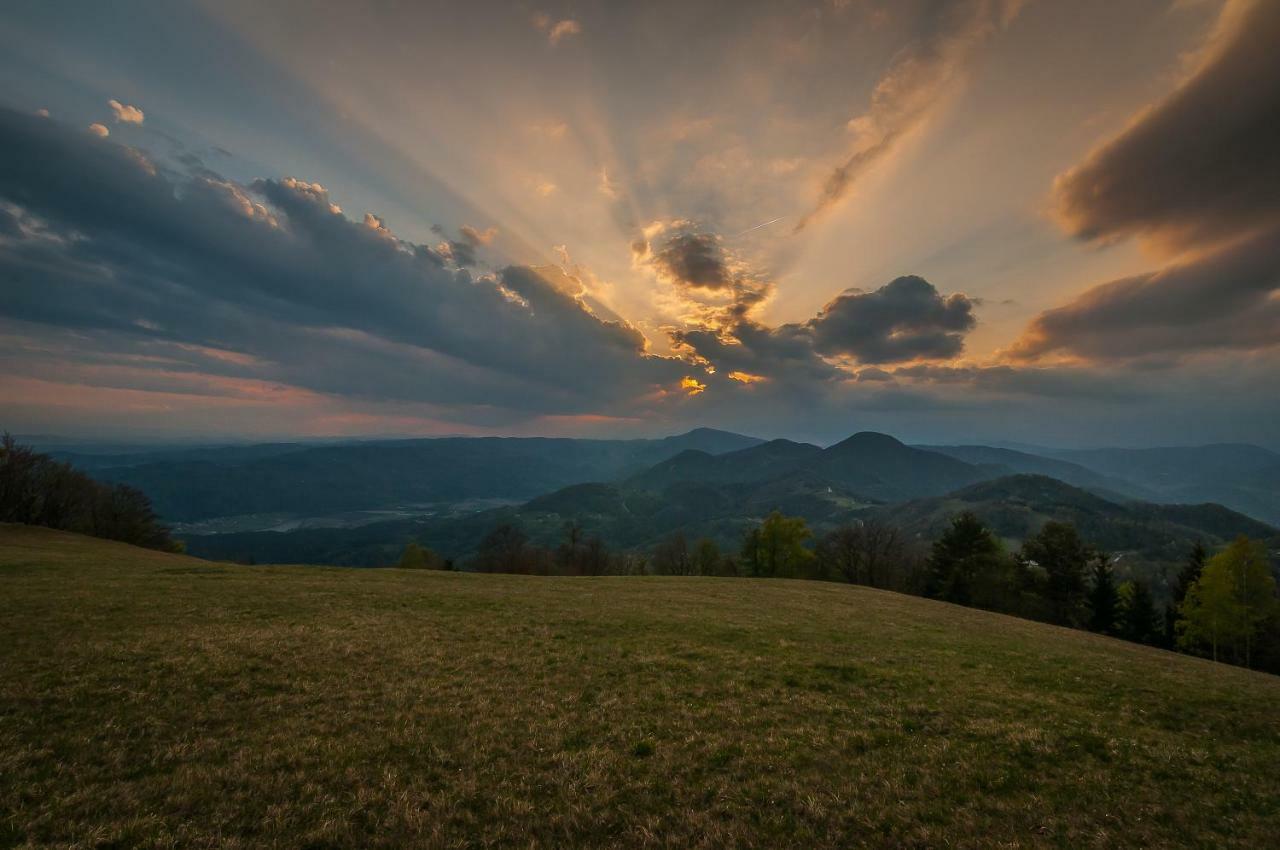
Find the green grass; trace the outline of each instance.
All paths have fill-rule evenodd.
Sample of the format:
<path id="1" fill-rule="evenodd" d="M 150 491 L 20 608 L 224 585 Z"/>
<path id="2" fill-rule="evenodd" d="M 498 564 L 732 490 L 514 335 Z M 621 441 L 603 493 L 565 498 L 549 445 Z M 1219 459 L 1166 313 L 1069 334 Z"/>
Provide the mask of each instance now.
<path id="1" fill-rule="evenodd" d="M 459 847 L 514 846 L 796 847 L 1271 846 L 1280 832 L 1280 679 L 1085 634 L 874 590 L 821 583 L 694 578 L 553 578 L 221 565 L 38 529 L 0 526 L 0 845 L 102 847 Z"/>

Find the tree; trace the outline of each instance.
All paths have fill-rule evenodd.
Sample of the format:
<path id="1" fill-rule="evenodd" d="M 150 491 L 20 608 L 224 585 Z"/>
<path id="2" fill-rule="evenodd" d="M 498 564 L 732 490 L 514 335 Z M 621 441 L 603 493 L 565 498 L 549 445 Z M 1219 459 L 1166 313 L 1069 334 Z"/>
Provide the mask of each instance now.
<path id="1" fill-rule="evenodd" d="M 1180 571 L 1173 589 L 1173 601 L 1179 605 L 1186 597 L 1191 587 L 1201 577 L 1208 558 L 1208 554 L 1202 542 L 1196 540 L 1193 545 L 1186 562 Z"/>
<path id="2" fill-rule="evenodd" d="M 415 541 L 410 541 L 405 547 L 397 565 L 401 569 L 444 569 L 444 561 L 434 552 L 423 547 Z"/>
<path id="3" fill-rule="evenodd" d="M 1254 637 L 1276 608 L 1276 585 L 1267 560 L 1266 549 L 1260 544 L 1242 535 L 1207 562 L 1199 579 L 1192 584 L 1180 609 L 1182 621 L 1179 625 L 1179 644 L 1187 649 L 1209 644 L 1214 660 L 1219 660 L 1219 648 L 1230 647 L 1235 660 L 1251 667 Z"/>
<path id="4" fill-rule="evenodd" d="M 813 553 L 804 546 L 804 541 L 812 536 L 803 517 L 788 517 L 775 510 L 768 515 L 760 525 L 755 540 L 755 553 L 756 575 L 768 577 L 797 577 L 802 569 L 813 557 Z"/>
<path id="5" fill-rule="evenodd" d="M 690 557 L 686 540 L 682 532 L 675 532 L 658 544 L 652 554 L 651 563 L 654 573 L 660 575 L 672 575 L 681 576 L 690 575 L 692 570 L 692 561 Z"/>
<path id="6" fill-rule="evenodd" d="M 722 557 L 719 548 L 715 542 L 709 538 L 703 537 L 695 545 L 693 556 L 693 572 L 698 575 L 711 576 L 722 574 Z"/>
<path id="7" fill-rule="evenodd" d="M 831 575 L 838 576 L 851 583 L 882 587 L 888 586 L 892 574 L 900 568 L 905 556 L 905 542 L 901 533 L 896 527 L 873 518 L 853 524 L 842 525 L 827 534 L 819 541 L 816 552 L 820 574 L 824 577 Z"/>
<path id="8" fill-rule="evenodd" d="M 948 530 L 933 544 L 928 566 L 929 576 L 927 592 L 929 596 L 964 605 L 975 605 L 976 591 L 984 576 L 998 571 L 1002 550 L 999 542 L 974 514 L 966 511 L 954 517 Z"/>
<path id="9" fill-rule="evenodd" d="M 1177 624 L 1180 618 L 1180 609 L 1192 585 L 1199 580 L 1208 557 L 1204 544 L 1197 540 L 1193 545 L 1186 561 L 1179 572 L 1172 589 L 1170 601 L 1166 607 L 1164 616 L 1165 634 L 1165 646 L 1172 648 L 1177 645 Z"/>
<path id="10" fill-rule="evenodd" d="M 37 525 L 76 532 L 166 551 L 181 551 L 182 545 L 171 538 L 169 529 L 160 523 L 147 497 L 140 491 L 125 485 L 111 485 L 97 481 L 72 466 L 20 445 L 6 433 L 0 441 L 0 521 Z"/>
<path id="11" fill-rule="evenodd" d="M 1092 555 L 1073 525 L 1052 521 L 1046 523 L 1036 535 L 1024 541 L 1021 553 L 1024 562 L 1038 564 L 1046 573 L 1045 597 L 1048 603 L 1051 621 L 1060 625 L 1075 626 L 1081 619 L 1086 588 L 1084 575 Z"/>
<path id="12" fill-rule="evenodd" d="M 583 539 L 585 534 L 582 527 L 576 520 L 570 519 L 563 525 L 563 541 L 556 552 L 556 562 L 562 573 L 569 574 L 581 574 L 585 572 Z"/>
<path id="13" fill-rule="evenodd" d="M 739 555 L 740 565 L 742 574 L 751 577 L 758 577 L 764 574 L 763 572 L 761 542 L 761 529 L 759 525 L 752 525 L 745 531 Z"/>
<path id="14" fill-rule="evenodd" d="M 596 535 L 586 540 L 580 559 L 580 567 L 583 574 L 595 576 L 602 575 L 608 572 L 613 559 L 602 539 Z"/>
<path id="15" fill-rule="evenodd" d="M 1099 553 L 1094 559 L 1091 572 L 1092 580 L 1088 596 L 1090 613 L 1088 626 L 1090 630 L 1104 634 L 1115 634 L 1119 609 L 1119 598 L 1109 557 Z"/>
<path id="16" fill-rule="evenodd" d="M 526 535 L 519 527 L 510 523 L 503 523 L 492 529 L 479 544 L 474 563 L 476 570 L 484 572 L 493 572 L 534 573 L 545 572 L 545 552 L 541 552 L 530 546 Z"/>
<path id="17" fill-rule="evenodd" d="M 1159 614 L 1156 609 L 1148 585 L 1144 582 L 1137 580 L 1125 583 L 1121 588 L 1120 625 L 1120 635 L 1130 641 L 1147 644 L 1154 644 L 1161 632 Z"/>

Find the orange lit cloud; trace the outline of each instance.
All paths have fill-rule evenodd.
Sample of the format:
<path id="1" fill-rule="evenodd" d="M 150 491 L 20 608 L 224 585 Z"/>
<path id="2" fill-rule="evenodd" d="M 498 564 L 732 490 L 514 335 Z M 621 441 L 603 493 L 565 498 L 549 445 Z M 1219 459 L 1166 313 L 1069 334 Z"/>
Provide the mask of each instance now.
<path id="1" fill-rule="evenodd" d="M 707 385 L 690 376 L 685 376 L 680 383 L 680 388 L 690 397 L 699 395 L 707 390 Z"/>
<path id="2" fill-rule="evenodd" d="M 903 139 L 922 125 L 960 79 L 971 56 L 992 35 L 1012 22 L 1022 4 L 1022 0 L 973 1 L 939 4 L 936 21 L 928 33 L 898 53 L 873 90 L 869 110 L 847 122 L 848 129 L 854 136 L 852 151 L 841 165 L 828 174 L 815 205 L 794 227 L 799 232 L 814 218 L 841 201 L 867 171 L 894 152 Z"/>
<path id="3" fill-rule="evenodd" d="M 108 101 L 108 105 L 112 109 L 115 121 L 119 123 L 140 124 L 144 123 L 144 114 L 142 110 L 135 106 L 123 104 L 113 99 Z"/>

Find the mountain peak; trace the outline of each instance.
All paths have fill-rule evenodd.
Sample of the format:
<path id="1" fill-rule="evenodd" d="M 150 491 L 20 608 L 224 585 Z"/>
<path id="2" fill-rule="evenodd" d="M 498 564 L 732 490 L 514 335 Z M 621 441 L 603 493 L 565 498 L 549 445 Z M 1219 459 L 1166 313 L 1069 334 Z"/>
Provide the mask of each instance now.
<path id="1" fill-rule="evenodd" d="M 878 432 L 867 431 L 856 433 L 829 448 L 837 450 L 849 450 L 853 449 L 864 450 L 898 450 L 906 447 L 903 443 L 890 435 Z"/>

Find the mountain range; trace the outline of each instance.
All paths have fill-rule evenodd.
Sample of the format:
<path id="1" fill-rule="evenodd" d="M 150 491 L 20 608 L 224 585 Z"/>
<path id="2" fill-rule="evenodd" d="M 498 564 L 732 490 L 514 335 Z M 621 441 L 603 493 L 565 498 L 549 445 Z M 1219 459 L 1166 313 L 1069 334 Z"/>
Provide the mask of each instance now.
<path id="1" fill-rule="evenodd" d="M 465 557 L 496 524 L 517 523 L 536 542 L 554 546 L 570 521 L 616 548 L 646 549 L 674 532 L 710 538 L 729 548 L 736 545 L 746 527 L 773 510 L 804 517 L 816 531 L 873 517 L 893 523 L 920 541 L 934 538 L 957 511 L 970 510 L 1014 545 L 1050 519 L 1073 522 L 1090 543 L 1146 561 L 1175 561 L 1195 539 L 1216 545 L 1240 534 L 1270 539 L 1278 534 L 1269 524 L 1219 504 L 1166 504 L 1163 488 L 1098 470 L 1107 460 L 1085 455 L 1078 461 L 986 446 L 909 446 L 887 435 L 864 431 L 827 448 L 785 440 L 761 441 L 724 432 L 700 431 L 660 441 L 505 441 L 452 444 L 451 474 L 470 475 L 466 493 L 514 493 L 578 475 L 579 480 L 510 505 L 371 523 L 360 527 L 187 536 L 192 552 L 212 557 L 368 564 L 388 562 L 407 539 L 416 539 L 450 557 Z M 544 454 L 532 468 L 521 468 L 521 454 L 547 448 L 577 464 L 554 474 Z M 414 441 L 413 455 L 397 454 L 402 461 L 438 450 L 427 441 Z M 245 464 L 251 467 L 299 460 L 296 453 Z M 386 461 L 368 448 L 376 469 L 384 469 Z"/>
<path id="2" fill-rule="evenodd" d="M 158 513 L 168 521 L 185 522 L 248 514 L 319 514 L 476 499 L 526 499 L 574 483 L 627 477 L 682 451 L 726 452 L 762 443 L 756 438 L 705 428 L 662 439 L 594 440 L 559 438 L 447 438 L 361 442 L 315 446 L 303 444 L 171 450 L 150 454 L 91 456 L 64 451 L 55 455 L 105 480 L 134 486 L 149 496 Z"/>

